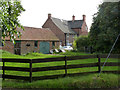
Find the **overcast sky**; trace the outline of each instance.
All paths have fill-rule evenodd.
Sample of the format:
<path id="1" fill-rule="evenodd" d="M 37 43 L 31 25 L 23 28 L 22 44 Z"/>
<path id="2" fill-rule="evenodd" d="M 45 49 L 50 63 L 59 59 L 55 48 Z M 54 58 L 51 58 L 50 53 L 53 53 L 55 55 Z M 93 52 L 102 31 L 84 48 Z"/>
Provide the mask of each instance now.
<path id="1" fill-rule="evenodd" d="M 48 13 L 51 13 L 53 17 L 66 20 L 71 20 L 73 15 L 74 15 L 76 20 L 80 20 L 82 19 L 82 15 L 85 14 L 86 16 L 86 22 L 88 26 L 89 30 L 92 22 L 92 17 L 93 17 L 92 15 L 97 12 L 98 5 L 102 3 L 102 0 L 21 0 L 21 3 L 26 10 L 27 11 L 23 12 L 19 18 L 21 24 L 24 26 L 34 27 L 41 28 L 44 23 L 47 19 L 48 15 Z"/>

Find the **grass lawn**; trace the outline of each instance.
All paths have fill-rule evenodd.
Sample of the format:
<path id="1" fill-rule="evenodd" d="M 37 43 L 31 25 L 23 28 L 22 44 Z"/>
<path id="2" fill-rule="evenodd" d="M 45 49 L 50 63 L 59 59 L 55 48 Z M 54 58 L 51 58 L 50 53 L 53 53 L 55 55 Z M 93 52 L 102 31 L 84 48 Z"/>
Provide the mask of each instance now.
<path id="1" fill-rule="evenodd" d="M 14 84 L 18 81 L 16 80 L 7 80 L 3 81 L 3 87 L 27 88 L 52 88 L 50 87 L 57 88 L 59 87 L 64 88 L 69 88 L 71 85 L 71 88 L 79 88 L 84 87 L 89 88 L 89 87 L 93 88 L 98 87 L 98 88 L 105 87 L 103 88 L 110 87 L 117 87 L 118 75 L 116 74 L 102 74 L 100 78 L 96 78 L 96 83 L 93 82 L 93 77 L 96 77 L 96 74 L 91 74 L 86 76 L 70 77 L 62 78 L 50 80 L 43 80 L 35 81 L 31 83 L 25 82 L 20 80 L 18 84 Z M 38 58 L 42 58 L 59 57 L 63 57 L 65 55 L 87 55 L 89 54 L 80 53 L 76 52 L 78 53 L 72 52 L 62 53 L 59 55 L 48 55 L 36 53 L 31 53 L 27 55 L 21 56 L 12 54 L 5 51 L 2 51 L 2 58 L 23 58 L 27 59 Z M 54 75 L 59 74 L 64 74 L 65 72 L 65 70 L 53 70 L 55 71 L 51 71 L 33 72 L 32 75 L 35 76 Z M 52 62 L 40 63 L 36 63 L 32 64 L 32 67 L 40 67 L 57 66 L 64 65 L 65 62 L 64 61 L 60 61 L 58 62 Z M 68 66 L 69 65 L 76 64 L 93 63 L 97 62 L 98 61 L 97 58 L 93 58 L 95 59 L 91 59 L 77 60 L 67 61 Z M 68 73 L 77 73 L 82 72 L 97 71 L 98 69 L 98 67 L 91 67 L 89 68 L 84 68 L 68 69 Z M 11 75 L 25 76 L 29 76 L 29 74 L 28 72 L 14 71 L 5 71 L 6 74 Z M 9 62 L 5 63 L 5 66 L 20 67 L 29 67 L 29 64 L 23 63 L 12 63 Z M 118 66 L 113 66 L 111 67 L 104 67 L 103 70 L 118 70 Z M 108 59 L 108 62 L 118 62 L 118 59 Z M 107 86 L 106 86 L 102 83 L 100 82 L 103 82 L 107 83 Z M 105 60 L 106 59 L 101 59 L 101 62 L 104 62 Z M 108 82 L 111 82 L 112 80 L 112 85 Z M 97 86 L 95 85 L 97 82 Z M 99 84 L 101 83 L 101 87 Z M 115 80 L 112 79 L 115 78 Z M 85 83 L 85 85 L 82 84 Z M 108 79 L 109 77 L 109 81 Z M 79 85 L 80 83 L 80 87 Z M 87 85 L 88 83 L 88 87 Z M 111 77 L 113 78 L 110 78 Z"/>
<path id="2" fill-rule="evenodd" d="M 48 55 L 48 54 L 42 54 L 42 53 L 30 53 L 25 55 L 15 55 L 15 54 L 12 54 L 6 51 L 0 50 L 0 54 L 2 53 L 2 55 L 0 55 L 0 58 L 20 58 L 20 59 L 51 58 L 51 57 L 61 57 L 62 55 L 54 55 L 54 54 L 52 55 L 52 54 L 50 54 Z M 2 56 L 2 57 L 1 57 Z"/>
<path id="3" fill-rule="evenodd" d="M 74 56 L 85 55 L 92 55 L 92 54 L 81 52 L 72 52 L 68 51 L 64 53 L 62 52 L 61 51 L 60 55 L 63 55 L 72 56 L 70 55 Z"/>

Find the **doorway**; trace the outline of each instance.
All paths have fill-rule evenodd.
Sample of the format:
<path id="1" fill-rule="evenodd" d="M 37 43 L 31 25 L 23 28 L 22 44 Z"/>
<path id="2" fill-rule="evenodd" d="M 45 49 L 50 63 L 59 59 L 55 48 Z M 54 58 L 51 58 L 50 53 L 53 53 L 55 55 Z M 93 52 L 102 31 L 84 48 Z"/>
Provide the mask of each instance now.
<path id="1" fill-rule="evenodd" d="M 14 53 L 18 55 L 22 54 L 21 53 L 21 41 L 14 41 L 16 42 L 14 46 Z"/>

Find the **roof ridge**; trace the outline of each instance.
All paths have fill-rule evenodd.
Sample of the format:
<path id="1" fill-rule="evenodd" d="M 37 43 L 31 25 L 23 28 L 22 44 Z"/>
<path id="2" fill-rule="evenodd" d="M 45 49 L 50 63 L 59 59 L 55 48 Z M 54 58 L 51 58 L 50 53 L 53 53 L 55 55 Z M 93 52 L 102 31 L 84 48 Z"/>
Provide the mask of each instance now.
<path id="1" fill-rule="evenodd" d="M 37 29 L 41 29 L 43 28 L 33 27 L 28 26 L 24 26 L 22 27 L 29 28 L 33 28 Z"/>
<path id="2" fill-rule="evenodd" d="M 53 17 L 50 18 L 52 18 L 61 20 L 68 21 L 63 19 Z"/>
<path id="3" fill-rule="evenodd" d="M 82 20 L 73 20 L 75 21 L 84 21 Z M 71 22 L 72 20 L 68 20 L 68 22 Z"/>
<path id="4" fill-rule="evenodd" d="M 67 22 L 72 21 L 72 20 L 67 20 L 54 17 L 52 17 L 50 18 L 57 19 L 67 21 Z M 84 21 L 82 19 L 80 20 L 74 20 L 75 21 Z"/>
<path id="5" fill-rule="evenodd" d="M 46 30 L 50 30 L 50 28 L 39 28 L 26 26 L 22 26 L 25 28 L 29 28 L 33 29 L 44 30 L 42 29 Z M 18 28 L 20 28 L 19 26 Z"/>

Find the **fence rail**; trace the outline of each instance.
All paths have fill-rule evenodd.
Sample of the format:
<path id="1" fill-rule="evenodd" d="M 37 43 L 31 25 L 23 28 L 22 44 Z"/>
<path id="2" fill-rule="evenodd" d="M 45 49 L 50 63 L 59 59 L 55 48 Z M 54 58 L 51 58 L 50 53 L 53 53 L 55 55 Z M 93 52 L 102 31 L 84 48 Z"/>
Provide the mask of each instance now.
<path id="1" fill-rule="evenodd" d="M 101 71 L 101 67 L 103 64 L 103 62 L 101 62 L 101 58 L 105 58 L 108 56 L 106 55 L 83 55 L 81 56 L 69 56 L 61 57 L 53 58 L 37 59 L 7 59 L 9 58 L 5 59 L 5 58 L 1 60 L 0 61 L 1 62 L 3 62 L 3 66 L 0 66 L 1 69 L 2 67 L 3 72 L 2 76 L 3 80 L 6 79 L 15 79 L 26 80 L 32 82 L 33 80 L 37 80 L 52 79 L 60 77 L 71 76 L 83 74 L 95 73 L 99 73 Z M 54 75 L 50 75 L 35 77 L 32 76 L 32 72 L 48 71 L 52 71 L 50 70 L 65 70 L 65 73 L 64 74 Z M 57 61 L 63 61 L 65 62 L 64 65 L 58 66 L 40 67 L 38 68 L 33 68 L 32 65 L 34 63 L 52 62 L 59 62 Z M 70 69 L 79 68 L 83 68 L 86 67 L 98 67 L 98 70 L 96 71 L 87 72 L 75 73 L 68 73 L 67 70 Z M 93 58 L 98 58 L 98 62 L 96 63 L 91 63 L 81 64 L 77 64 L 67 65 L 67 61 L 74 60 L 79 60 L 90 59 L 90 58 L 94 60 Z M 5 74 L 5 70 L 18 71 L 29 72 L 29 76 L 23 76 L 7 75 Z M 7 62 L 11 62 L 24 63 L 29 63 L 29 67 L 28 68 L 22 67 L 15 67 L 5 66 L 6 61 Z M 120 64 L 120 62 L 107 62 L 105 66 L 119 66 Z M 119 70 L 115 71 L 115 70 L 113 71 L 102 71 L 103 73 L 107 72 L 105 73 L 120 73 L 120 71 Z M 120 55 L 111 55 L 110 58 L 120 58 Z"/>

